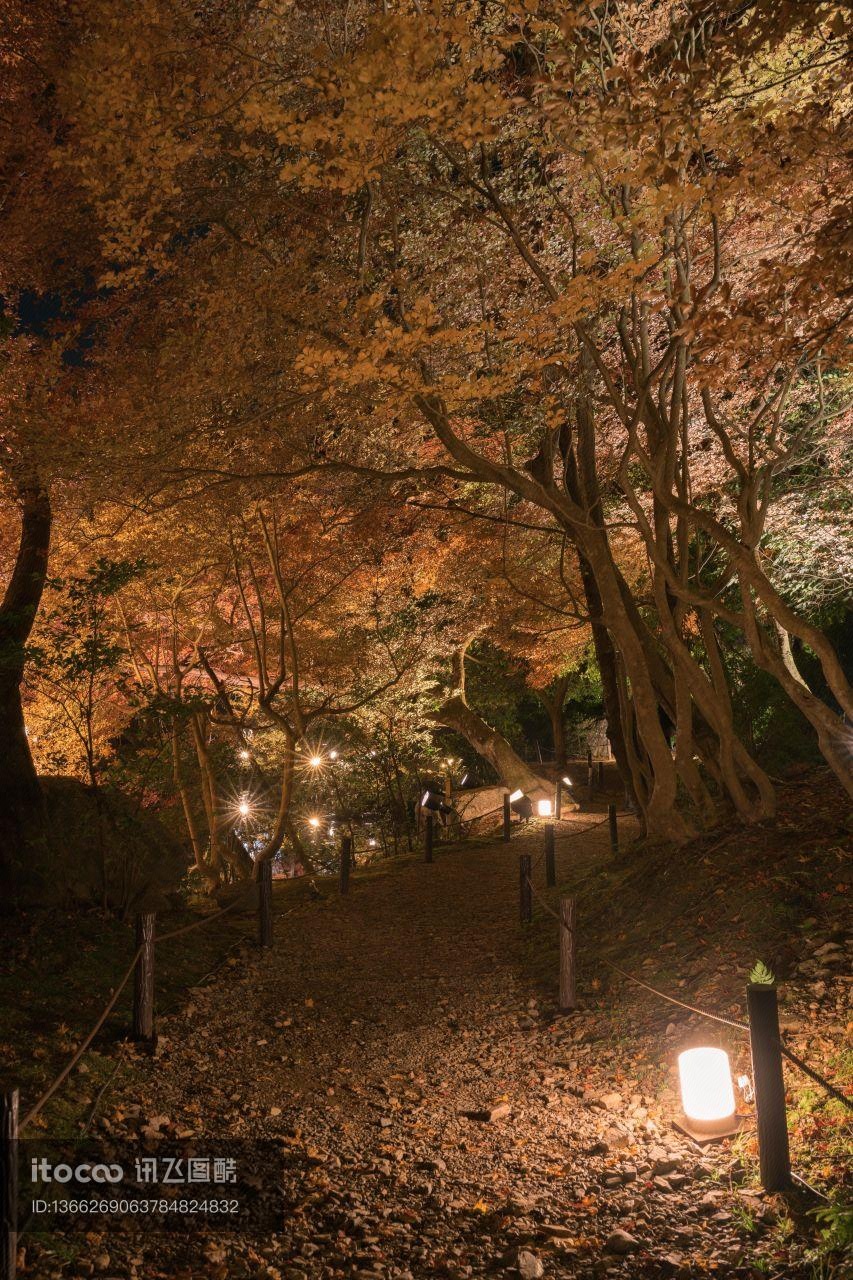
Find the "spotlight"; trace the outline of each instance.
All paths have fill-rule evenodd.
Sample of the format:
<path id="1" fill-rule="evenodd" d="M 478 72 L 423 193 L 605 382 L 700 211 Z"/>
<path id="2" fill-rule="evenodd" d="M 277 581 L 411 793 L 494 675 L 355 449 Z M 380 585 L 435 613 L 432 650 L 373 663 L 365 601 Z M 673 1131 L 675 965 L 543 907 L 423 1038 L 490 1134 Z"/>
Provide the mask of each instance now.
<path id="1" fill-rule="evenodd" d="M 310 757 L 309 763 L 312 768 L 318 768 L 322 765 L 323 761 L 323 757 L 318 755 L 314 755 Z"/>
<path id="2" fill-rule="evenodd" d="M 537 813 L 539 817 L 550 817 L 552 814 L 552 802 L 548 799 L 539 799 L 537 802 Z"/>
<path id="3" fill-rule="evenodd" d="M 521 819 L 529 819 L 533 813 L 533 802 L 520 788 L 510 794 L 509 800 L 512 810 L 518 814 Z"/>
<path id="4" fill-rule="evenodd" d="M 440 796 L 427 789 L 422 797 L 421 803 L 421 807 L 432 812 L 436 812 L 440 810 L 442 801 Z"/>
<path id="5" fill-rule="evenodd" d="M 573 785 L 571 780 L 568 776 L 564 776 L 562 779 L 563 784 L 570 787 Z"/>
<path id="6" fill-rule="evenodd" d="M 320 824 L 320 818 L 313 816 L 309 818 L 309 825 L 315 829 L 319 828 Z"/>
<path id="7" fill-rule="evenodd" d="M 238 803 L 238 812 L 243 817 L 249 816 L 251 812 L 251 805 L 247 800 L 243 799 Z"/>
<path id="8" fill-rule="evenodd" d="M 332 760 L 336 760 L 338 757 L 338 750 L 332 749 L 329 753 L 329 758 Z"/>

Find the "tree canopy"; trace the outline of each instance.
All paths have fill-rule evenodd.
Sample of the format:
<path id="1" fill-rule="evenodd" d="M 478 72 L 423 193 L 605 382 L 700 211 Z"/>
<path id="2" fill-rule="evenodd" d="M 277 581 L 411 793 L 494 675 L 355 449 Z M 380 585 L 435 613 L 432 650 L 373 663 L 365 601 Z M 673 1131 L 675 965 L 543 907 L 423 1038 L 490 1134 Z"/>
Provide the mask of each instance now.
<path id="1" fill-rule="evenodd" d="M 207 883 L 252 867 L 234 805 L 244 791 L 263 796 L 265 820 L 250 851 L 258 862 L 286 846 L 311 861 L 299 824 L 314 784 L 302 764 L 319 742 L 355 740 L 383 764 L 375 784 L 404 813 L 452 729 L 474 744 L 497 715 L 465 672 L 496 652 L 543 704 L 559 762 L 566 697 L 599 699 L 614 757 L 649 838 L 679 843 L 732 812 L 748 824 L 772 816 L 777 798 L 766 708 L 785 707 L 787 733 L 810 742 L 852 795 L 850 665 L 850 321 L 849 12 L 837 2 L 507 3 L 272 4 L 84 1 L 69 13 L 34 4 L 8 10 L 4 28 L 2 449 L 6 594 L 0 613 L 0 714 L 13 749 L 0 775 L 4 876 L 13 880 L 19 843 L 45 840 L 35 769 L 73 771 L 95 788 L 109 770 L 174 816 Z"/>

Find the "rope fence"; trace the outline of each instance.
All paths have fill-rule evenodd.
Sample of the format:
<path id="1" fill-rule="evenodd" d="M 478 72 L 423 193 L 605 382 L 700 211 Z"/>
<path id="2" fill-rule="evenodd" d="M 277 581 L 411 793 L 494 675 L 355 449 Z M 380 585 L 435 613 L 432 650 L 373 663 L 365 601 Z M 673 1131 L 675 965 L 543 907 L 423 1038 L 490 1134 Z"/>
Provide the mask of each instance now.
<path id="1" fill-rule="evenodd" d="M 134 976 L 139 976 L 140 963 L 153 948 L 154 944 L 166 942 L 190 932 L 220 918 L 238 907 L 249 906 L 252 894 L 243 894 L 226 906 L 186 925 L 163 934 L 154 935 L 152 926 L 150 935 L 138 944 L 128 967 L 90 1030 L 75 1050 L 70 1059 L 17 1125 L 18 1133 L 27 1128 L 40 1113 L 82 1059 L 116 1005 L 120 996 Z M 142 913 L 138 920 L 150 919 L 153 925 L 154 913 Z M 138 1021 L 138 998 L 134 999 L 134 1024 Z M 151 984 L 153 988 L 153 962 L 150 966 Z M 152 1004 L 151 1012 L 153 1017 L 153 990 L 151 990 Z"/>
<path id="2" fill-rule="evenodd" d="M 683 1001 L 657 988 L 635 975 L 603 957 L 598 958 L 602 965 L 662 1000 L 701 1018 L 721 1024 L 748 1035 L 750 1034 L 750 1025 Z M 784 1057 L 848 1109 L 853 1111 L 853 1101 L 791 1050 L 779 1036 L 777 1040 L 777 1047 Z M 525 880 L 530 893 L 546 913 L 560 924 L 561 916 L 539 892 L 528 874 Z"/>
<path id="3" fill-rule="evenodd" d="M 766 1191 L 788 1190 L 796 1176 L 791 1172 L 782 1059 L 786 1059 L 848 1110 L 853 1112 L 853 1100 L 787 1047 L 780 1034 L 776 983 L 762 984 L 750 983 L 747 988 L 748 1022 L 743 1022 L 684 1001 L 665 992 L 603 957 L 599 957 L 600 964 L 663 1001 L 713 1023 L 723 1025 L 749 1037 L 752 1057 L 761 1175 Z M 575 902 L 573 898 L 561 897 L 559 913 L 538 890 L 532 879 L 533 860 L 530 854 L 520 854 L 520 915 L 522 923 L 532 923 L 534 899 L 559 925 L 559 1008 L 566 1013 L 576 1007 L 575 989 L 576 955 Z M 537 861 L 545 858 L 547 871 L 549 851 L 553 862 L 553 842 L 546 835 L 546 844 Z M 554 887 L 554 879 L 548 875 L 548 885 Z"/>
<path id="4" fill-rule="evenodd" d="M 136 966 L 143 949 L 139 947 L 122 979 L 94 1025 L 66 1065 L 25 1116 L 18 1126 L 19 1130 L 27 1127 L 43 1108 L 81 1059 L 110 1014 L 123 990 L 135 972 Z"/>

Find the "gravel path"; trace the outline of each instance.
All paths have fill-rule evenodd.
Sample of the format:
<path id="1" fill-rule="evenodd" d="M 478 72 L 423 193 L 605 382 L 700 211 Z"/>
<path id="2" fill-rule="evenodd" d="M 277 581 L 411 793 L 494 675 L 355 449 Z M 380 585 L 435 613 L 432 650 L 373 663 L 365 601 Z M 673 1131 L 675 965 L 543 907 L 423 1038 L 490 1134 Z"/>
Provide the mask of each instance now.
<path id="1" fill-rule="evenodd" d="M 321 897 L 276 920 L 275 946 L 264 956 L 249 948 L 162 1026 L 159 1056 L 136 1063 L 133 1080 L 103 1122 L 105 1131 L 276 1138 L 284 1144 L 286 1212 L 281 1231 L 252 1241 L 215 1235 L 138 1241 L 131 1247 L 96 1232 L 75 1273 L 123 1277 L 361 1277 L 578 1276 L 756 1275 L 757 1238 L 774 1219 L 773 1204 L 732 1184 L 732 1155 L 724 1146 L 705 1153 L 679 1139 L 641 1083 L 642 1046 L 613 1038 L 613 1024 L 585 991 L 590 1006 L 562 1018 L 530 976 L 530 932 L 518 926 L 518 854 L 523 842 L 439 849 L 434 864 L 404 863 L 389 874 L 355 879 L 347 900 L 324 884 Z M 606 849 L 606 826 L 582 838 L 587 848 Z M 553 927 L 540 915 L 532 931 Z M 569 841 L 559 857 L 573 856 Z"/>

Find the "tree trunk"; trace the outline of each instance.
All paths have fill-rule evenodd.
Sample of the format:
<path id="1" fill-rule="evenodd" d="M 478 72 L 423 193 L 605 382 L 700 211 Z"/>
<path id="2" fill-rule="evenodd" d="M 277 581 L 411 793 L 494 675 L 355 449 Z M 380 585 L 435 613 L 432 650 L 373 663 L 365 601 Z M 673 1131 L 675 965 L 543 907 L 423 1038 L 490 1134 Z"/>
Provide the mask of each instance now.
<path id="1" fill-rule="evenodd" d="M 553 783 L 534 772 L 517 754 L 503 735 L 494 730 L 475 712 L 469 707 L 460 693 L 455 693 L 431 716 L 436 722 L 460 733 L 481 756 L 492 765 L 504 785 L 512 791 L 520 789 L 532 799 L 552 798 L 554 788 Z"/>
<path id="2" fill-rule="evenodd" d="M 22 512 L 21 538 L 15 565 L 0 610 L 0 827 L 0 903 L 7 908 L 14 905 L 23 870 L 31 860 L 31 852 L 40 848 L 45 852 L 47 821 L 44 799 L 35 769 L 26 735 L 21 696 L 21 687 L 25 664 L 25 648 L 41 598 L 46 577 L 51 533 L 51 509 L 48 493 L 37 482 L 21 490 Z"/>
<path id="3" fill-rule="evenodd" d="M 597 529 L 578 530 L 578 537 L 600 590 L 604 617 L 614 642 L 620 653 L 629 685 L 638 738 L 647 756 L 651 772 L 651 785 L 644 806 L 647 833 L 652 838 L 682 844 L 694 834 L 691 825 L 677 809 L 677 774 L 670 747 L 660 725 L 658 699 L 641 640 L 624 608 L 617 569 L 613 561 L 605 532 Z"/>
<path id="4" fill-rule="evenodd" d="M 569 677 L 565 675 L 556 678 L 547 689 L 537 690 L 537 696 L 547 712 L 550 720 L 554 750 L 555 764 L 558 772 L 564 772 L 567 766 L 567 754 L 564 709 L 565 700 L 569 685 Z"/>
<path id="5" fill-rule="evenodd" d="M 621 716 L 616 654 L 612 640 L 602 617 L 602 601 L 593 573 L 586 558 L 579 552 L 579 568 L 589 613 L 593 644 L 602 684 L 607 736 L 627 795 L 636 802 L 637 800 L 625 737 L 625 731 Z"/>

